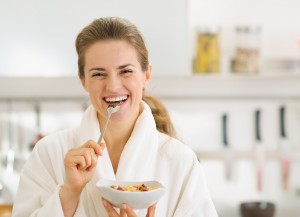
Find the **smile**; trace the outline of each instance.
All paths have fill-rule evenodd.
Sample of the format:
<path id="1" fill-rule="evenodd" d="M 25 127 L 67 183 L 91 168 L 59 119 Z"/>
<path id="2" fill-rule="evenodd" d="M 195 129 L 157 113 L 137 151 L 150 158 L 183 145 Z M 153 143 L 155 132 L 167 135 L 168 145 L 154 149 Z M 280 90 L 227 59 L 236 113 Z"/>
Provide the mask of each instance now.
<path id="1" fill-rule="evenodd" d="M 104 98 L 105 102 L 109 104 L 111 106 L 115 106 L 123 104 L 126 100 L 127 102 L 128 96 L 127 94 L 126 96 L 112 97 L 106 97 Z"/>

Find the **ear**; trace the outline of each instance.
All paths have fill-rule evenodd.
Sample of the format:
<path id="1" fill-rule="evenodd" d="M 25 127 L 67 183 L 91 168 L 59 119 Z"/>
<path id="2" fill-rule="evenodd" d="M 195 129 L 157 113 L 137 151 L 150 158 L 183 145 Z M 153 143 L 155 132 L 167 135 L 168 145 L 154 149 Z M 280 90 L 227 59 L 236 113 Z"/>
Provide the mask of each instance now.
<path id="1" fill-rule="evenodd" d="M 146 87 L 150 80 L 152 75 L 152 64 L 149 63 L 149 65 L 147 71 L 145 73 L 145 78 L 144 89 Z"/>
<path id="2" fill-rule="evenodd" d="M 79 76 L 80 81 L 82 86 L 85 90 L 86 91 L 88 92 L 88 90 L 85 83 L 85 78 L 84 77 L 82 78 Z"/>

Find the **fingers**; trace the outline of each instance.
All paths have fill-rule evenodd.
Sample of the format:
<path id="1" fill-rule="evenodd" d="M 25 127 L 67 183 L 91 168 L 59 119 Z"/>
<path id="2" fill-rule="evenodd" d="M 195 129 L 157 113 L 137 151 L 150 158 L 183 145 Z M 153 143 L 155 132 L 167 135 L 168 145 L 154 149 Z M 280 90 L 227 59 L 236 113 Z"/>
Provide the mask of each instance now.
<path id="1" fill-rule="evenodd" d="M 120 217 L 126 217 L 130 217 L 128 216 L 127 215 L 124 209 L 120 209 Z"/>
<path id="2" fill-rule="evenodd" d="M 91 140 L 88 140 L 84 145 L 79 148 L 74 148 L 69 150 L 65 157 L 65 161 L 64 162 L 66 167 L 75 167 L 79 170 L 90 170 L 94 168 L 97 164 L 98 157 L 102 155 L 105 144 L 103 143 L 102 142 L 101 146 Z"/>
<path id="3" fill-rule="evenodd" d="M 153 205 L 148 208 L 148 209 L 146 217 L 154 217 L 155 216 L 156 204 Z"/>
<path id="4" fill-rule="evenodd" d="M 126 215 L 123 216 L 132 217 L 137 217 L 137 216 L 134 211 L 129 205 L 125 204 L 122 205 L 121 213 L 122 215 L 122 210 L 123 212 L 124 210 Z M 146 217 L 155 217 L 156 204 L 153 205 L 148 208 Z M 123 217 L 121 214 L 120 216 Z"/>
<path id="5" fill-rule="evenodd" d="M 123 210 L 124 214 L 124 217 L 126 216 L 129 217 L 137 217 L 137 216 L 134 211 L 129 205 L 125 204 L 123 204 L 121 210 L 121 214 Z M 123 217 L 122 214 L 121 216 Z"/>
<path id="6" fill-rule="evenodd" d="M 131 207 L 125 204 L 123 204 L 121 209 L 120 210 L 120 214 L 117 213 L 117 212 L 112 205 L 107 200 L 103 199 L 102 199 L 104 207 L 105 207 L 106 211 L 109 216 L 110 217 L 137 217 L 137 216 Z"/>
<path id="7" fill-rule="evenodd" d="M 107 200 L 103 199 L 102 200 L 103 204 L 106 211 L 109 216 L 110 217 L 125 217 L 125 214 L 123 210 L 123 214 L 121 209 L 121 214 L 119 215 L 115 209 L 113 207 Z"/>
<path id="8" fill-rule="evenodd" d="M 64 162 L 67 167 L 77 167 L 78 170 L 84 170 L 90 167 L 94 167 L 96 165 L 97 161 L 97 157 L 93 150 L 94 149 L 86 148 L 75 148 L 77 149 L 73 149 L 69 150 L 65 157 L 65 161 Z"/>
<path id="9" fill-rule="evenodd" d="M 105 147 L 105 143 L 101 143 L 100 145 L 94 141 L 92 140 L 87 141 L 83 146 L 83 147 L 89 148 L 92 148 L 96 154 L 100 156 L 101 154 L 102 156 L 102 153 Z"/>
<path id="10" fill-rule="evenodd" d="M 109 216 L 110 217 L 137 217 L 136 213 L 134 211 L 129 205 L 125 204 L 123 204 L 121 209 L 120 210 L 120 214 L 117 213 L 117 212 L 112 205 L 106 200 L 102 198 L 102 201 L 107 213 Z M 146 217 L 155 217 L 156 204 L 153 205 L 148 208 L 148 209 Z"/>

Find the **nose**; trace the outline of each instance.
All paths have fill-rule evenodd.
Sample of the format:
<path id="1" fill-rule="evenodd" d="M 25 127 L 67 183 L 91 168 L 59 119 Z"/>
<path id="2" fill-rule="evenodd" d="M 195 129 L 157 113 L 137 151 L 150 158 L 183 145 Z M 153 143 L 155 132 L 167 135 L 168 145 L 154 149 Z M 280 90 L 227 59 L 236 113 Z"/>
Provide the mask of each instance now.
<path id="1" fill-rule="evenodd" d="M 112 73 L 109 77 L 108 75 L 106 86 L 106 88 L 108 91 L 115 92 L 121 87 L 121 79 L 116 75 L 115 75 Z"/>

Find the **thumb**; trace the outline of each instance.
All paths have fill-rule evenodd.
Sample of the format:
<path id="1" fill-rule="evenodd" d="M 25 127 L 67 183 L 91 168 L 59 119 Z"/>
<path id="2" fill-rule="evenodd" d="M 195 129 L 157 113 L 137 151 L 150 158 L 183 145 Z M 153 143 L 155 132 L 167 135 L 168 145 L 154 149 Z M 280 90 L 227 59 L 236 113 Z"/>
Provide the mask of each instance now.
<path id="1" fill-rule="evenodd" d="M 107 145 L 103 142 L 99 144 L 101 145 L 100 146 L 102 150 L 104 150 L 106 146 Z"/>
<path id="2" fill-rule="evenodd" d="M 98 153 L 97 151 L 98 156 L 101 155 L 103 155 L 103 152 L 106 147 L 106 145 L 103 141 L 101 144 L 100 142 L 100 147 L 98 144 L 99 149 L 98 147 Z"/>

